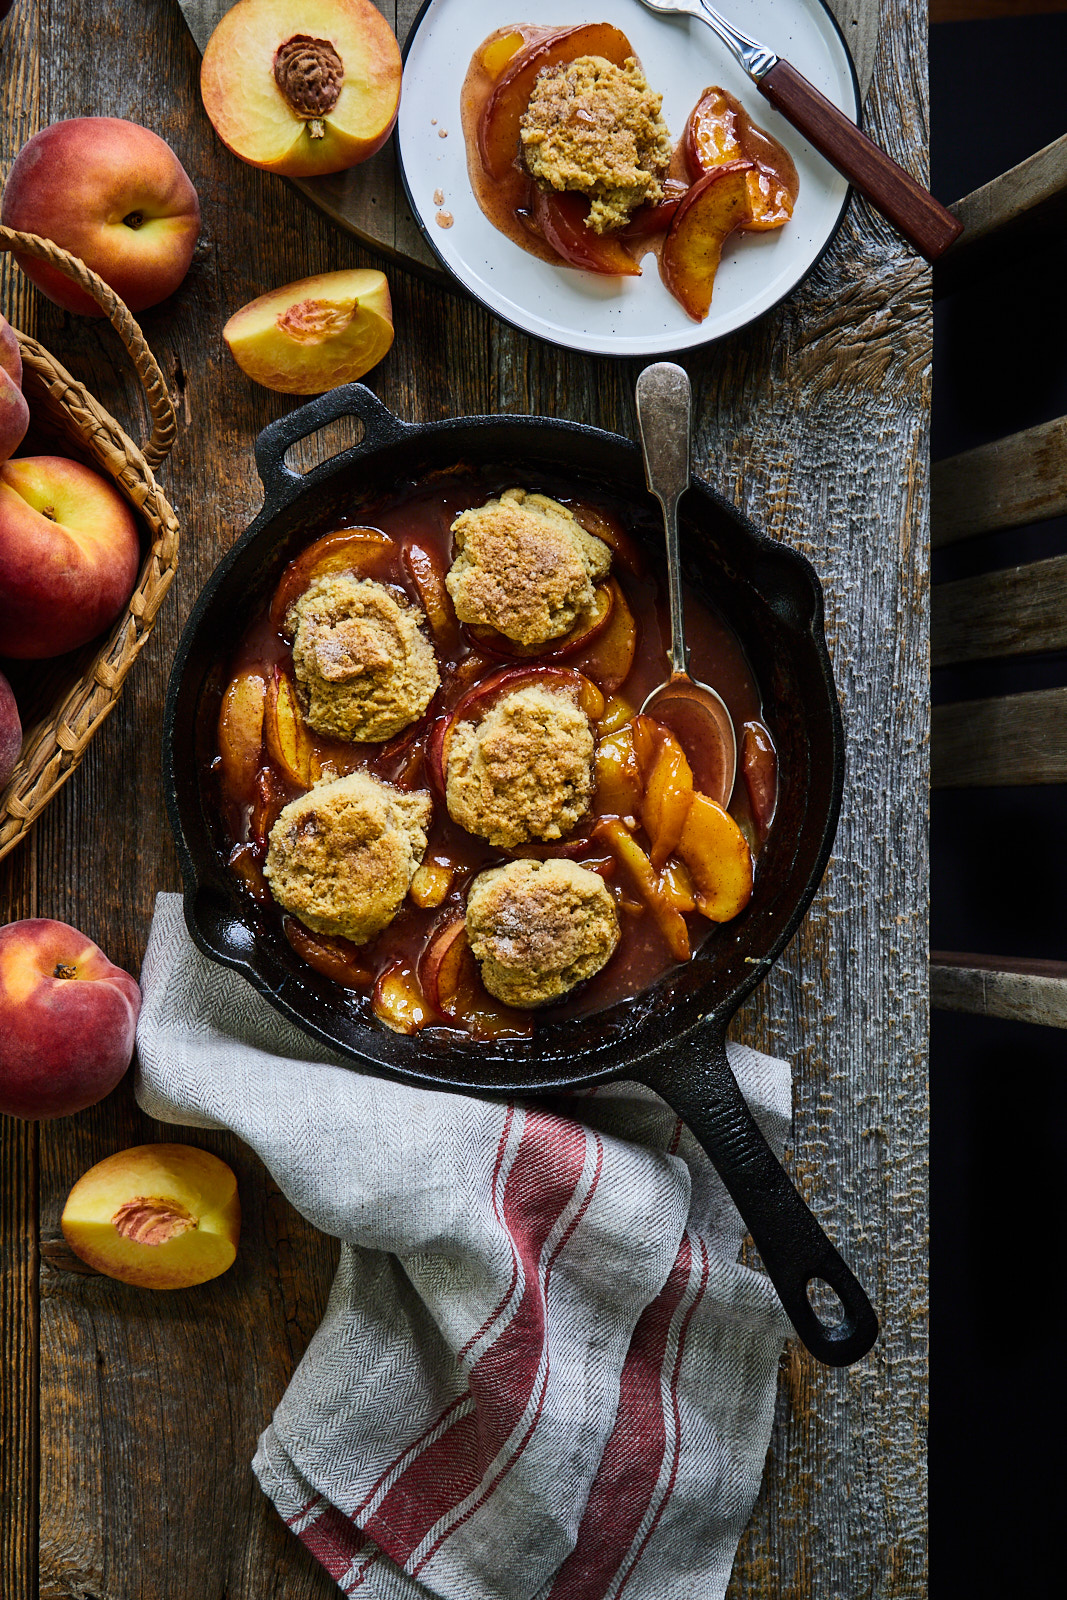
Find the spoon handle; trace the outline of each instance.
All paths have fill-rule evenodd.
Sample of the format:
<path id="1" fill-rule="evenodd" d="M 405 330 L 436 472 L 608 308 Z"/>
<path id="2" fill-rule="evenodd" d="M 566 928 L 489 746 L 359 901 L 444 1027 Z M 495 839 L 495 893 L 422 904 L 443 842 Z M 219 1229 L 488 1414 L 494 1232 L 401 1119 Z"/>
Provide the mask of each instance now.
<path id="1" fill-rule="evenodd" d="M 643 369 L 636 383 L 636 404 L 647 486 L 662 506 L 666 538 L 671 626 L 671 674 L 688 674 L 689 653 L 685 640 L 677 507 L 680 497 L 689 486 L 691 450 L 691 387 L 686 371 L 674 363 L 660 362 Z"/>
<path id="2" fill-rule="evenodd" d="M 928 261 L 934 262 L 962 231 L 962 224 L 924 188 L 859 129 L 787 61 L 779 59 L 755 81 L 761 95 L 867 198 Z"/>

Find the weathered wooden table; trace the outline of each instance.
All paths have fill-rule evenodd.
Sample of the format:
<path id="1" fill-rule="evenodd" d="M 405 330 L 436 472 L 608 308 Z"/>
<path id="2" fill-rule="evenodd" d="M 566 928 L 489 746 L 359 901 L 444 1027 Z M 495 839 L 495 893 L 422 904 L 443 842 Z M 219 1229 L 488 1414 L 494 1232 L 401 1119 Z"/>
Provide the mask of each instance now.
<path id="1" fill-rule="evenodd" d="M 792 1344 L 783 1359 L 776 1424 L 762 1492 L 737 1560 L 731 1596 L 916 1600 L 925 1593 L 926 1145 L 927 426 L 930 317 L 928 269 L 855 199 L 836 243 L 803 288 L 750 329 L 685 361 L 697 394 L 697 468 L 768 530 L 809 555 L 826 584 L 827 630 L 849 738 L 843 815 L 825 884 L 802 931 L 734 1031 L 795 1063 L 794 1172 L 803 1191 L 869 1289 L 883 1322 L 881 1341 L 859 1366 L 831 1372 Z M 64 1246 L 58 1220 L 68 1188 L 97 1159 L 130 1144 L 169 1136 L 136 1110 L 128 1083 L 92 1111 L 41 1127 L 0 1119 L 0 1591 L 6 1600 L 309 1600 L 338 1592 L 262 1497 L 248 1467 L 255 1443 L 322 1313 L 337 1249 L 292 1211 L 251 1153 L 229 1138 L 197 1135 L 237 1169 L 246 1216 L 238 1264 L 224 1277 L 193 1292 L 154 1296 L 87 1273 Z M 164 688 L 179 629 L 211 568 L 261 501 L 250 442 L 289 402 L 252 386 L 231 363 L 219 335 L 224 318 L 262 288 L 329 268 L 384 262 L 283 183 L 233 160 L 214 137 L 197 97 L 198 53 L 175 0 L 128 0 L 107 9 L 79 0 L 19 1 L 0 29 L 3 169 L 34 130 L 62 117 L 108 113 L 149 124 L 175 146 L 203 197 L 204 229 L 192 270 L 179 295 L 142 319 L 171 385 L 182 424 L 176 451 L 160 473 L 184 526 L 179 577 L 114 715 L 27 842 L 0 865 L 0 921 L 41 914 L 73 922 L 136 973 L 157 892 L 180 883 L 161 793 L 159 742 Z M 635 363 L 588 359 L 532 343 L 440 283 L 390 263 L 397 342 L 369 381 L 400 416 L 418 419 L 485 411 L 553 413 L 632 433 Z M 926 8 L 918 0 L 833 0 L 858 61 L 872 133 L 919 176 L 926 170 Z M 63 359 L 114 412 L 143 424 L 136 387 L 109 328 L 57 312 L 5 266 L 5 311 Z"/>

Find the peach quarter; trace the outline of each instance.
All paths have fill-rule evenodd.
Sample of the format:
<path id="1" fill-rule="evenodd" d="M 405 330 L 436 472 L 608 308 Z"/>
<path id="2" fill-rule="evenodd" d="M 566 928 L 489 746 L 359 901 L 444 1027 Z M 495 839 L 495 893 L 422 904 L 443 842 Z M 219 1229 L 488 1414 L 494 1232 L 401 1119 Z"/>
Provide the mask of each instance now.
<path id="1" fill-rule="evenodd" d="M 43 1120 L 69 1115 L 95 1104 L 114 1088 L 130 1064 L 141 1000 L 138 984 L 130 974 L 113 965 L 95 943 L 70 925 L 50 919 L 27 919 L 0 927 L 0 1112 L 30 1120 Z"/>
<path id="2" fill-rule="evenodd" d="M 73 1252 L 97 1271 L 136 1287 L 171 1290 L 197 1286 L 225 1272 L 235 1259 L 242 1215 L 233 1169 L 211 1153 L 189 1145 L 160 1143 L 136 1146 L 111 1155 L 86 1172 L 70 1192 L 60 1221 L 64 1235 Z"/>
<path id="3" fill-rule="evenodd" d="M 220 21 L 205 49 L 201 71 L 201 93 L 206 113 L 226 147 L 254 167 L 293 177 L 308 177 L 345 170 L 371 157 L 384 143 L 396 122 L 401 88 L 402 60 L 393 30 L 370 0 L 240 0 Z"/>
<path id="4" fill-rule="evenodd" d="M 306 395 L 318 394 L 341 384 L 358 380 L 382 359 L 391 346 L 394 334 L 388 281 L 379 270 L 355 269 L 319 275 L 298 281 L 257 298 L 235 313 L 224 327 L 223 336 L 237 364 L 251 379 L 277 392 Z"/>

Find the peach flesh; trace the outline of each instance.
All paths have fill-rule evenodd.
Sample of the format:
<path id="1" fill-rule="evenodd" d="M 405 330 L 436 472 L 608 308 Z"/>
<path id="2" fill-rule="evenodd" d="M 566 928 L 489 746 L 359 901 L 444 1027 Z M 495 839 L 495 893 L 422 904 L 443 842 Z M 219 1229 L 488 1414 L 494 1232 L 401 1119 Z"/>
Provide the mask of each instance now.
<path id="1" fill-rule="evenodd" d="M 201 71 L 203 105 L 220 138 L 236 156 L 260 168 L 296 178 L 343 171 L 371 157 L 389 137 L 398 112 L 402 73 L 400 51 L 391 28 L 370 0 L 240 0 L 221 20 L 205 49 Z"/>
<path id="2" fill-rule="evenodd" d="M 388 283 L 381 272 L 366 268 L 324 274 L 302 280 L 258 297 L 233 315 L 226 324 L 222 334 L 236 362 L 251 379 L 274 391 L 295 394 L 318 394 L 346 382 L 357 381 L 387 353 L 394 337 Z"/>
<path id="3" fill-rule="evenodd" d="M 234 1261 L 240 1228 L 240 1206 L 235 1177 L 228 1165 L 208 1152 L 192 1146 L 162 1143 L 138 1146 L 113 1154 L 89 1170 L 70 1191 L 62 1216 L 62 1229 L 72 1251 L 95 1270 L 134 1286 L 159 1289 L 179 1289 L 203 1283 L 227 1270 Z"/>
<path id="4" fill-rule="evenodd" d="M 130 1063 L 141 993 L 133 977 L 110 962 L 96 944 L 70 925 L 48 919 L 28 919 L 0 928 L 0 1112 L 36 1121 L 69 1115 L 96 1103 L 113 1089 Z"/>
<path id="5" fill-rule="evenodd" d="M 60 121 L 36 133 L 17 155 L 4 188 L 0 219 L 6 226 L 50 238 L 94 270 L 135 313 L 154 305 L 174 292 L 189 270 L 199 230 L 200 214 L 197 193 L 175 153 L 163 139 L 145 127 L 118 118 L 92 117 Z M 46 295 L 64 309 L 92 316 L 104 315 L 93 299 L 56 269 L 14 252 L 18 264 Z"/>

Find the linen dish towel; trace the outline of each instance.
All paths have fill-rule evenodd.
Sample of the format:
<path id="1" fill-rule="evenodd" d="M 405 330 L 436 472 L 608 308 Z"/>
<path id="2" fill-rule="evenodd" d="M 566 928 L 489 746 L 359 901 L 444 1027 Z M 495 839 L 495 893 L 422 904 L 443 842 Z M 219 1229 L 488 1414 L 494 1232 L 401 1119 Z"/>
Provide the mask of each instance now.
<path id="1" fill-rule="evenodd" d="M 768 1278 L 737 1263 L 744 1225 L 700 1147 L 664 1102 L 643 1086 L 618 1082 L 523 1105 L 401 1086 L 351 1068 L 281 1016 L 240 976 L 205 959 L 187 935 L 179 895 L 159 896 L 142 976 L 137 1099 L 149 1116 L 185 1126 L 231 1130 L 256 1151 L 294 1207 L 343 1246 L 326 1313 L 259 1444 L 253 1465 L 266 1495 L 346 1594 L 381 1600 L 615 1600 L 717 1600 L 725 1593 L 738 1540 L 755 1501 L 770 1434 L 780 1348 L 792 1330 Z M 789 1124 L 790 1082 L 788 1065 L 732 1045 L 730 1063 L 770 1144 L 780 1156 Z"/>

